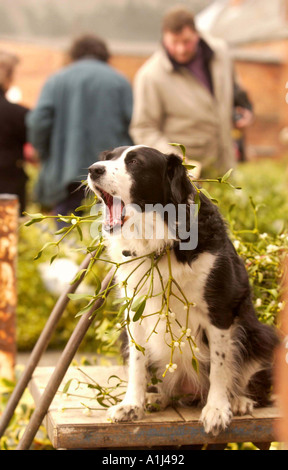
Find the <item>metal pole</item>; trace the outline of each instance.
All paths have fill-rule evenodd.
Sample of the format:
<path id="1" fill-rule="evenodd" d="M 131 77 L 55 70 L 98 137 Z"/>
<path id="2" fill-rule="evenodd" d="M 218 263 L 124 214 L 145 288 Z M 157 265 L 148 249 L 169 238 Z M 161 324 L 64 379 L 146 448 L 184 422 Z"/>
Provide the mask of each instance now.
<path id="1" fill-rule="evenodd" d="M 44 328 L 34 347 L 24 371 L 16 385 L 5 409 L 1 417 L 0 424 L 0 437 L 3 435 L 24 392 L 41 357 L 43 353 L 46 349 L 58 323 L 69 301 L 68 294 L 70 293 L 74 293 L 77 288 L 83 279 L 86 273 L 83 273 L 76 282 L 68 286 L 56 303 Z M 87 255 L 79 268 L 78 274 L 82 270 L 87 268 L 95 253 Z"/>
<path id="2" fill-rule="evenodd" d="M 59 360 L 40 400 L 34 412 L 22 438 L 16 450 L 28 450 L 31 445 L 36 434 L 63 379 L 84 337 L 94 318 L 94 311 L 99 308 L 103 302 L 103 298 L 99 298 L 88 312 L 82 316 L 78 324 L 72 334 Z M 109 285 L 113 280 L 114 274 L 110 271 L 102 282 L 101 291 L 106 290 Z"/>

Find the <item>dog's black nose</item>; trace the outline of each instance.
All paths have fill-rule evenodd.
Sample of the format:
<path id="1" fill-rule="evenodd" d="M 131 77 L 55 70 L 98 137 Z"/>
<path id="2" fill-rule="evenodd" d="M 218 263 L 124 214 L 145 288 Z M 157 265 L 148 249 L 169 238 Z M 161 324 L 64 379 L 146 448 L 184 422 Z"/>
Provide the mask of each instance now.
<path id="1" fill-rule="evenodd" d="M 96 179 L 100 176 L 104 174 L 106 170 L 105 166 L 96 164 L 92 164 L 88 169 L 90 176 L 92 179 Z"/>

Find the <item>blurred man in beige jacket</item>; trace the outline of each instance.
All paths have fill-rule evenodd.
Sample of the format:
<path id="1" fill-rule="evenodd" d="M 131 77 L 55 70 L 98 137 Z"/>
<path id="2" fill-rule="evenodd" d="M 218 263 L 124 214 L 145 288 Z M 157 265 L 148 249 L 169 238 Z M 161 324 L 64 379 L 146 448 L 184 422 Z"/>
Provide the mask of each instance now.
<path id="1" fill-rule="evenodd" d="M 142 144 L 154 147 L 165 153 L 176 150 L 168 144 L 174 142 L 185 145 L 189 159 L 199 162 L 204 171 L 215 169 L 217 173 L 226 171 L 235 165 L 236 159 L 231 134 L 233 123 L 233 111 L 237 105 L 234 101 L 234 86 L 233 67 L 226 44 L 222 40 L 200 36 L 195 27 L 193 15 L 181 6 L 170 11 L 164 16 L 162 31 L 162 45 L 141 68 L 136 75 L 134 85 L 134 111 L 131 126 L 131 134 L 135 144 Z M 238 108 L 238 122 L 242 129 L 251 122 L 252 114 L 248 109 Z"/>

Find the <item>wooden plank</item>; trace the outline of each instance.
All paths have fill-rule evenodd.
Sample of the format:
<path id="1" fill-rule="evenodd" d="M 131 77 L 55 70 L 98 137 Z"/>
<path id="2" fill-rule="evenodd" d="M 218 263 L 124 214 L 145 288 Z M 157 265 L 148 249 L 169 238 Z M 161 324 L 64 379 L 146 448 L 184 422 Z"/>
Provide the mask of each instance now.
<path id="1" fill-rule="evenodd" d="M 280 418 L 280 412 L 277 406 L 270 406 L 272 407 L 259 408 L 255 408 L 252 413 L 253 418 L 259 419 L 263 419 L 272 418 L 272 419 L 276 418 Z"/>
<path id="2" fill-rule="evenodd" d="M 169 408 L 162 412 L 147 413 L 143 419 L 133 423 L 112 423 L 108 421 L 105 409 L 92 410 L 89 416 L 84 413 L 85 407 L 81 403 L 91 408 L 99 407 L 93 398 L 95 392 L 87 386 L 91 380 L 96 382 L 103 386 L 107 385 L 107 381 L 110 376 L 116 375 L 125 380 L 127 371 L 122 367 L 112 367 L 86 366 L 79 369 L 70 367 L 61 385 L 59 393 L 55 396 L 45 420 L 45 425 L 50 439 L 54 448 L 80 449 L 105 448 L 109 449 L 126 447 L 135 448 L 154 446 L 174 446 L 211 443 L 242 442 L 270 442 L 274 440 L 273 423 L 280 417 L 276 408 L 268 408 L 255 410 L 252 416 L 235 417 L 228 430 L 215 437 L 206 434 L 199 420 L 201 408 L 185 408 L 181 407 Z M 30 389 L 36 403 L 36 405 L 54 369 L 41 367 L 36 369 L 32 380 Z M 74 379 L 71 384 L 73 396 L 62 396 L 61 391 L 69 379 Z M 78 379 L 88 383 L 78 386 Z"/>
<path id="3" fill-rule="evenodd" d="M 259 442 L 271 442 L 275 440 L 274 425 L 276 420 L 279 419 L 279 413 L 276 407 L 255 409 L 252 415 L 234 416 L 232 421 L 228 429 L 222 432 L 218 436 L 214 437 L 206 434 L 198 420 L 200 418 L 201 410 L 196 408 L 192 408 L 176 407 L 179 413 L 187 423 L 193 423 L 193 441 L 200 440 L 205 443 L 243 442 L 252 442 L 256 440 Z"/>

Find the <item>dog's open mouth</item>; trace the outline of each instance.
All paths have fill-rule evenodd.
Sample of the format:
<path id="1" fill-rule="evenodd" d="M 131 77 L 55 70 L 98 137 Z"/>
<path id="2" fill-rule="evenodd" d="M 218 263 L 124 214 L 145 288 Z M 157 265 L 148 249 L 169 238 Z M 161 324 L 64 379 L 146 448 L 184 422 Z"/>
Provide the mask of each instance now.
<path id="1" fill-rule="evenodd" d="M 115 228 L 122 227 L 125 221 L 125 213 L 124 209 L 125 205 L 121 198 L 117 196 L 113 196 L 101 188 L 97 186 L 95 188 L 97 192 L 100 196 L 106 206 L 104 226 L 105 230 L 111 230 Z"/>

